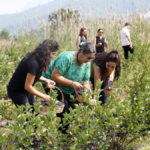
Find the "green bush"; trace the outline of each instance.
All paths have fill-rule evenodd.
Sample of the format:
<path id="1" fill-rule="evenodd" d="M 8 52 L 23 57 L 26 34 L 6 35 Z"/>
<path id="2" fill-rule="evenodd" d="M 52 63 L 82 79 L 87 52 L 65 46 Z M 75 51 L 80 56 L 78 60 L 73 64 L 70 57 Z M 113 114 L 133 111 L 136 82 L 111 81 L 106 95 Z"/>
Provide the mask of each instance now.
<path id="1" fill-rule="evenodd" d="M 8 40 L 10 38 L 10 34 L 8 30 L 4 28 L 4 29 L 1 30 L 0 34 L 0 38 Z"/>

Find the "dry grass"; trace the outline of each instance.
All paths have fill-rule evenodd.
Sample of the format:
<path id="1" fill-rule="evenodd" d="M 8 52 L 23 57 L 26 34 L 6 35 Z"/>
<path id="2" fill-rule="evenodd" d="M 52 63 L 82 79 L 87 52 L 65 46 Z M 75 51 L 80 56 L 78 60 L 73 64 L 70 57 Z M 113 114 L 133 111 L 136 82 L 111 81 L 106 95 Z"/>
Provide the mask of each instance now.
<path id="1" fill-rule="evenodd" d="M 6 48 L 11 49 L 12 43 L 13 42 L 15 44 L 16 48 L 21 45 L 19 42 L 15 41 L 9 41 L 4 39 L 0 39 L 0 49 L 2 49 L 2 53 L 0 54 L 4 54 Z"/>
<path id="2" fill-rule="evenodd" d="M 150 150 L 150 145 L 146 145 L 148 146 L 143 146 L 145 147 L 138 149 L 141 150 Z"/>
<path id="3" fill-rule="evenodd" d="M 149 145 L 150 141 L 149 137 L 147 137 L 147 138 L 139 140 L 136 141 L 132 143 L 132 145 L 134 148 L 134 150 L 150 150 L 150 143 Z"/>

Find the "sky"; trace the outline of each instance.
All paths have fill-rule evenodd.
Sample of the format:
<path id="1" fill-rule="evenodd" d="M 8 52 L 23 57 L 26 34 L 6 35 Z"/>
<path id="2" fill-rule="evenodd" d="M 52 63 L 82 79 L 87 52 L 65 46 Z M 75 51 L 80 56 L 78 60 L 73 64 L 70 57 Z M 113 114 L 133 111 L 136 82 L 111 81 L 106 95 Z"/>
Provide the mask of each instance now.
<path id="1" fill-rule="evenodd" d="M 52 1 L 53 0 L 0 0 L 0 14 L 9 14 L 20 13 L 20 12 L 28 9 L 34 7 L 38 6 L 40 3 L 40 5 L 45 4 Z"/>

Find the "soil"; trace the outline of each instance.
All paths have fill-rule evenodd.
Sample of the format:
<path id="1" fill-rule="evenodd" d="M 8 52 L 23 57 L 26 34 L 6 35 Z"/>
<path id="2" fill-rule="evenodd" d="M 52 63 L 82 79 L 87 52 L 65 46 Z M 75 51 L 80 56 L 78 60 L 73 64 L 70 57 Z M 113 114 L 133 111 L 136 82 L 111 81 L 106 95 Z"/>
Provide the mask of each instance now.
<path id="1" fill-rule="evenodd" d="M 117 98 L 121 98 L 122 100 L 130 95 L 126 94 L 128 93 L 124 93 L 120 94 Z"/>

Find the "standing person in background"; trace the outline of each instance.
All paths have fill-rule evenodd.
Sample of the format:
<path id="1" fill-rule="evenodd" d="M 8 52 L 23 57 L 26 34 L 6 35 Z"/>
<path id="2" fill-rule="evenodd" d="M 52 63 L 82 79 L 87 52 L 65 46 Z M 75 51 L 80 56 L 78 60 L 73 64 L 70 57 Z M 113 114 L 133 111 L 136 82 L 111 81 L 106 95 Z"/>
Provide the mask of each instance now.
<path id="1" fill-rule="evenodd" d="M 125 22 L 125 27 L 123 28 L 122 29 L 120 32 L 122 42 L 122 46 L 124 50 L 124 55 L 125 59 L 128 59 L 128 51 L 131 51 L 129 52 L 133 54 L 134 52 L 134 51 L 131 40 L 130 36 L 130 32 L 129 32 L 131 25 L 128 21 L 126 24 Z"/>
<path id="2" fill-rule="evenodd" d="M 79 35 L 77 39 L 76 46 L 77 46 L 77 50 L 79 50 L 80 49 L 79 44 L 83 42 L 87 42 L 87 32 L 86 28 L 81 28 L 80 31 Z"/>
<path id="3" fill-rule="evenodd" d="M 105 51 L 104 47 L 106 46 L 107 48 L 108 44 L 108 41 L 107 43 L 106 38 L 103 37 L 103 30 L 102 29 L 98 29 L 97 33 L 99 34 L 94 38 L 94 44 L 96 48 L 96 54 L 101 53 L 103 53 Z"/>

